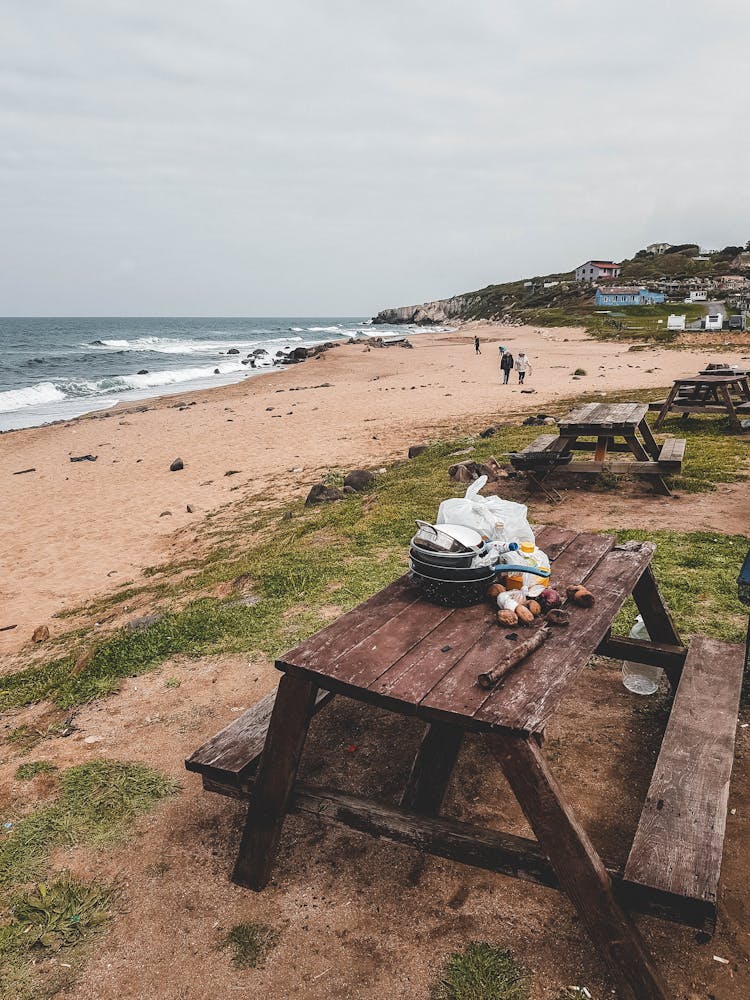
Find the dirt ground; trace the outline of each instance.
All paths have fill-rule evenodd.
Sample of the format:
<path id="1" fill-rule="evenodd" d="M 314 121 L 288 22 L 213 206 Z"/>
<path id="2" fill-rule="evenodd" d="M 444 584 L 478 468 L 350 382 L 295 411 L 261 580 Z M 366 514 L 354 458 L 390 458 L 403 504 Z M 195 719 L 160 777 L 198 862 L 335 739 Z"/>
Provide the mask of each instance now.
<path id="1" fill-rule="evenodd" d="M 126 682 L 120 694 L 77 711 L 71 737 L 46 741 L 32 753 L 65 767 L 97 756 L 144 761 L 177 777 L 183 792 L 141 820 L 138 835 L 120 850 L 59 852 L 54 861 L 88 878 L 116 879 L 122 886 L 122 908 L 105 934 L 94 942 L 84 973 L 65 997 L 71 1000 L 200 1000 L 238 996 L 309 1000 L 427 1000 L 438 967 L 450 952 L 478 939 L 511 949 L 534 974 L 533 1000 L 552 1000 L 563 985 L 585 985 L 601 1000 L 615 990 L 568 901 L 558 892 L 437 859 L 300 816 L 288 818 L 273 882 L 261 895 L 236 887 L 229 878 L 246 807 L 202 790 L 199 778 L 184 772 L 182 762 L 199 744 L 275 687 L 278 675 L 266 659 L 232 656 L 170 662 L 151 674 Z M 619 663 L 594 657 L 547 730 L 544 750 L 553 770 L 605 860 L 624 863 L 666 721 L 664 694 L 642 700 L 621 687 Z M 704 944 L 694 930 L 639 916 L 637 922 L 677 1000 L 746 1000 L 750 993 L 750 855 L 747 850 L 750 809 L 750 760 L 745 716 L 741 719 L 730 797 L 717 934 Z M 422 731 L 422 724 L 338 698 L 313 722 L 301 778 L 396 802 Z M 462 751 L 445 811 L 449 815 L 523 835 L 531 835 L 496 763 L 486 755 L 480 738 L 469 738 Z M 649 506 L 649 527 L 745 529 L 742 483 L 705 496 L 653 499 Z M 217 945 L 223 933 L 241 921 L 265 921 L 281 931 L 280 942 L 261 969 L 238 972 Z M 569 496 L 553 510 L 556 524 L 635 524 L 644 494 L 635 484 L 630 493 L 589 494 L 585 518 Z M 19 795 L 12 777 L 19 758 L 14 754 L 0 765 L 0 795 Z M 46 711 L 39 706 L 14 716 L 13 725 L 38 720 Z M 167 678 L 180 680 L 180 687 L 165 687 Z"/>

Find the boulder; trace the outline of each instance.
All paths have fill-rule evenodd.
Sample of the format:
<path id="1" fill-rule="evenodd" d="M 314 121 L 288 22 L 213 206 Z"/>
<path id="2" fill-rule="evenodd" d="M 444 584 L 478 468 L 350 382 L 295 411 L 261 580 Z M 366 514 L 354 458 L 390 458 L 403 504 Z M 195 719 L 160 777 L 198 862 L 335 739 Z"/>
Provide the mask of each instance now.
<path id="1" fill-rule="evenodd" d="M 39 643 L 46 641 L 50 636 L 49 628 L 45 625 L 41 625 L 35 629 L 32 635 L 32 642 Z"/>
<path id="2" fill-rule="evenodd" d="M 362 492 L 372 487 L 375 481 L 375 477 L 373 473 L 367 470 L 360 469 L 354 470 L 347 474 L 344 480 L 344 488 L 349 487 L 357 492 Z"/>
<path id="3" fill-rule="evenodd" d="M 410 460 L 417 457 L 425 451 L 427 450 L 428 445 L 414 445 L 409 447 L 407 455 Z"/>
<path id="4" fill-rule="evenodd" d="M 305 501 L 305 506 L 311 506 L 316 504 L 332 502 L 343 499 L 344 495 L 343 491 L 335 488 L 329 487 L 325 484 L 321 482 L 312 487 Z"/>
<path id="5" fill-rule="evenodd" d="M 170 464 L 169 470 L 173 472 L 178 471 L 184 469 L 184 463 L 182 459 L 178 457 Z"/>
<path id="6" fill-rule="evenodd" d="M 240 353 L 239 349 L 235 348 L 229 348 L 227 352 L 228 355 L 237 355 Z"/>
<path id="7" fill-rule="evenodd" d="M 149 374 L 149 371 L 145 369 L 141 369 L 143 370 L 139 370 L 137 374 L 140 375 L 145 375 Z"/>
<path id="8" fill-rule="evenodd" d="M 488 438 L 492 436 L 496 433 L 496 429 L 493 425 L 484 430 L 479 433 L 479 437 L 484 439 Z"/>

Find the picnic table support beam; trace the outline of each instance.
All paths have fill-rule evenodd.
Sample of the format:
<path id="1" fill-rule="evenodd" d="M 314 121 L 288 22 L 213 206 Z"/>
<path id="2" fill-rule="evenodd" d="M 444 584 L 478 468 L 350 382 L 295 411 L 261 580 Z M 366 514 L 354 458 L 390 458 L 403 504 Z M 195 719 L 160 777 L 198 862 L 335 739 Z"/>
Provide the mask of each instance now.
<path id="1" fill-rule="evenodd" d="M 547 855 L 562 888 L 567 894 L 608 966 L 615 974 L 617 983 L 629 1000 L 669 1000 L 667 989 L 636 927 L 615 900 L 610 877 L 593 845 L 565 801 L 559 788 L 548 770 L 539 745 L 529 736 L 499 732 L 491 737 L 494 751 L 500 762 L 507 779 L 540 845 Z"/>
<path id="2" fill-rule="evenodd" d="M 655 429 L 660 429 L 670 411 L 672 404 L 677 396 L 679 389 L 679 384 L 676 382 L 670 390 L 662 408 L 658 415 L 654 425 Z"/>
<path id="3" fill-rule="evenodd" d="M 625 440 L 631 451 L 635 456 L 637 461 L 650 461 L 649 454 L 635 435 L 627 435 Z M 663 495 L 671 496 L 671 492 L 662 477 L 658 475 L 652 477 L 652 481 L 655 491 Z M 645 423 L 645 417 L 643 422 Z"/>
<path id="4" fill-rule="evenodd" d="M 741 431 L 742 429 L 740 420 L 736 412 L 734 404 L 729 389 L 727 385 L 720 385 L 717 387 L 727 411 L 731 427 L 737 431 Z"/>
<path id="5" fill-rule="evenodd" d="M 463 730 L 456 726 L 444 723 L 434 722 L 426 728 L 420 747 L 413 763 L 401 801 L 402 808 L 420 813 L 436 816 L 440 813 L 454 767 L 459 754 L 463 736 Z"/>
<path id="6" fill-rule="evenodd" d="M 259 891 L 267 885 L 277 851 L 284 819 L 294 784 L 317 694 L 317 687 L 311 681 L 286 673 L 280 680 L 265 742 L 252 792 L 248 813 L 232 877 L 235 883 Z"/>

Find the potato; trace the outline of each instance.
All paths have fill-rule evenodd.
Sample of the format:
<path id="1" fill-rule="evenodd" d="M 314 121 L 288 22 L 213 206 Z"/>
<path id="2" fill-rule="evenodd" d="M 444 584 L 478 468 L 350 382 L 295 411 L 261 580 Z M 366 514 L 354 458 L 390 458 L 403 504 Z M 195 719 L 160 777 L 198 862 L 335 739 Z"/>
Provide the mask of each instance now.
<path id="1" fill-rule="evenodd" d="M 515 612 L 507 610 L 501 610 L 497 612 L 497 619 L 499 624 L 504 626 L 511 627 L 518 625 L 518 618 Z"/>
<path id="2" fill-rule="evenodd" d="M 542 611 L 541 605 L 535 600 L 531 599 L 531 600 L 526 601 L 525 607 L 531 612 L 534 617 L 537 617 L 541 615 Z"/>
<path id="3" fill-rule="evenodd" d="M 532 624 L 534 620 L 534 616 L 528 608 L 522 605 L 518 605 L 515 612 L 518 619 L 519 624 L 524 625 L 528 625 Z"/>
<path id="4" fill-rule="evenodd" d="M 579 606 L 588 608 L 592 607 L 595 601 L 593 594 L 580 584 L 579 584 L 568 587 L 566 591 L 567 597 Z"/>
<path id="5" fill-rule="evenodd" d="M 487 597 L 492 600 L 496 599 L 498 595 L 505 592 L 505 587 L 498 583 L 493 583 L 488 589 L 487 593 Z"/>

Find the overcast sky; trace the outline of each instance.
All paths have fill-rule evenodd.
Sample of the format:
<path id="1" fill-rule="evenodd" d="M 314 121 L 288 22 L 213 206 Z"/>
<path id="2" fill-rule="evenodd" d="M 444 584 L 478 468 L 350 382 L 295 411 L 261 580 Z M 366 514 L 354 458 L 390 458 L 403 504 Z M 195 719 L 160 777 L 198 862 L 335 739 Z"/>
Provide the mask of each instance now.
<path id="1" fill-rule="evenodd" d="M 365 315 L 385 306 L 416 303 L 504 280 L 573 267 L 592 255 L 619 259 L 651 241 L 696 241 L 711 247 L 750 240 L 748 51 L 750 8 L 746 0 L 608 3 L 476 0 L 273 0 L 4 0 L 0 14 L 0 315 Z"/>

